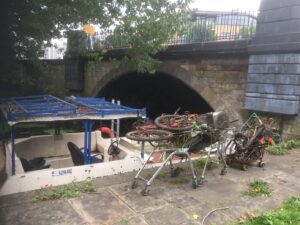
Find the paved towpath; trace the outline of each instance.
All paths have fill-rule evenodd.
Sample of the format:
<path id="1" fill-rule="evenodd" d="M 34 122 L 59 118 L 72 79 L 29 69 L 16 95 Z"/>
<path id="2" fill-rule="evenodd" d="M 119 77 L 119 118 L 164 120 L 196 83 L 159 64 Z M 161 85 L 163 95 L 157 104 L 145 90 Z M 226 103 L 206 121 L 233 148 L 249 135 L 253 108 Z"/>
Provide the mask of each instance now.
<path id="1" fill-rule="evenodd" d="M 55 225 L 59 224 L 66 225 L 113 225 L 182 225 L 201 224 L 203 217 L 212 210 L 218 208 L 229 207 L 229 209 L 219 210 L 213 213 L 205 220 L 205 224 L 215 224 L 219 225 L 226 224 L 236 221 L 245 213 L 255 210 L 264 210 L 276 208 L 291 196 L 300 196 L 300 149 L 290 151 L 286 156 L 274 156 L 266 155 L 265 160 L 266 164 L 265 168 L 252 167 L 247 171 L 230 168 L 226 176 L 219 175 L 220 168 L 216 167 L 207 172 L 207 183 L 196 189 L 192 189 L 191 180 L 186 178 L 188 172 L 184 171 L 178 178 L 160 177 L 151 187 L 150 195 L 145 197 L 140 194 L 143 186 L 141 181 L 137 188 L 132 190 L 130 186 L 134 173 L 96 179 L 97 193 L 84 194 L 77 198 L 39 202 L 32 202 L 32 197 L 36 192 L 21 193 L 0 198 L 0 225 Z M 269 183 L 272 190 L 272 197 L 250 197 L 243 194 L 247 189 L 249 182 L 255 179 L 262 179 Z"/>

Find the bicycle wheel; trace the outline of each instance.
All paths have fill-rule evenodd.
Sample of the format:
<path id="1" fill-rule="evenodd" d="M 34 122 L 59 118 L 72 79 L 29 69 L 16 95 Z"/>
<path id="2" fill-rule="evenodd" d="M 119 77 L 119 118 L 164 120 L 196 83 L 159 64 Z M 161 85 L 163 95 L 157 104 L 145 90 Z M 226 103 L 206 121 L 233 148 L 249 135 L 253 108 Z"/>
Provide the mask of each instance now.
<path id="1" fill-rule="evenodd" d="M 173 137 L 173 133 L 169 132 L 169 131 L 153 129 L 146 129 L 144 130 L 137 130 L 128 132 L 125 136 L 129 139 L 139 141 L 156 141 L 167 140 Z"/>
<path id="2" fill-rule="evenodd" d="M 163 115 L 158 117 L 157 117 L 154 122 L 157 126 L 163 129 L 173 131 L 184 131 L 191 130 L 195 124 L 194 121 L 195 120 L 189 119 L 187 115 Z"/>

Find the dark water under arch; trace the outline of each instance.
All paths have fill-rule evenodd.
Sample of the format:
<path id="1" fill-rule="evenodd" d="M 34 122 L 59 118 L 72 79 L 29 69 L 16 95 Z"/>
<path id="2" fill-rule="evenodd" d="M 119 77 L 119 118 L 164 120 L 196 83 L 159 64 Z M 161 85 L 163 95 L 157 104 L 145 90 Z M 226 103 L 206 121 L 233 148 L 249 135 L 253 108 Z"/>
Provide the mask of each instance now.
<path id="1" fill-rule="evenodd" d="M 181 81 L 171 76 L 159 73 L 153 74 L 145 74 L 129 73 L 123 75 L 118 78 L 111 81 L 98 93 L 97 97 L 104 97 L 108 100 L 115 99 L 120 100 L 122 105 L 138 108 L 146 107 L 148 116 L 153 119 L 163 113 L 172 114 L 180 107 L 181 109 L 179 113 L 183 113 L 185 111 L 189 111 L 193 113 L 204 113 L 213 111 L 212 107 L 197 93 L 187 85 Z"/>

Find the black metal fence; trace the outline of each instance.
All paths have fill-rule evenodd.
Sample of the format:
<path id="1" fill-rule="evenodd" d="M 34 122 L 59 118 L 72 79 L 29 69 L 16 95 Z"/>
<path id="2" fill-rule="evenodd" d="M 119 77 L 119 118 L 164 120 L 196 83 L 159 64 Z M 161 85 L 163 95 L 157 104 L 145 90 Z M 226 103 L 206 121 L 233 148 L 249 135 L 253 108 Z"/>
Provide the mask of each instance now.
<path id="1" fill-rule="evenodd" d="M 182 26 L 183 34 L 175 36 L 168 41 L 168 45 L 188 44 L 195 43 L 201 43 L 219 41 L 228 41 L 250 39 L 254 37 L 256 30 L 256 23 L 257 13 L 253 12 L 199 12 L 193 14 L 191 19 L 187 23 Z"/>
<path id="2" fill-rule="evenodd" d="M 166 45 L 176 45 L 197 43 L 201 43 L 221 41 L 248 40 L 253 38 L 256 32 L 257 12 L 244 12 L 235 11 L 231 12 L 201 12 L 193 13 L 190 19 L 182 25 L 180 33 L 176 34 L 166 42 Z M 97 46 L 101 45 L 108 49 L 125 48 L 129 46 L 128 41 L 126 44 L 126 40 L 112 41 L 114 30 L 102 30 L 92 37 L 91 36 L 87 45 L 89 49 L 93 49 Z"/>

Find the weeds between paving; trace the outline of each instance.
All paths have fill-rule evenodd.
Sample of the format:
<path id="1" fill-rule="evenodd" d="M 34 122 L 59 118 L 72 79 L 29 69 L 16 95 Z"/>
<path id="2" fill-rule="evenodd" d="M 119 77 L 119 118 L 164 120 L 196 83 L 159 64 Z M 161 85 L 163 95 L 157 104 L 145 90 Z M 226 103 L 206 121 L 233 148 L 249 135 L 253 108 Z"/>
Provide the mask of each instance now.
<path id="1" fill-rule="evenodd" d="M 83 193 L 87 193 L 96 192 L 96 190 L 95 185 L 93 180 L 88 180 L 81 184 L 74 183 L 76 182 L 74 181 L 67 185 L 62 186 L 54 189 L 47 189 L 43 188 L 37 191 L 37 194 L 33 197 L 32 201 L 41 201 L 54 200 L 64 198 L 70 198 L 77 197 L 81 194 Z"/>
<path id="2" fill-rule="evenodd" d="M 264 213 L 259 213 L 259 212 L 247 214 L 245 217 L 246 221 L 243 221 L 232 225 L 299 225 L 300 223 L 300 197 L 292 197 L 285 203 L 284 203 L 282 207 L 276 210 L 269 211 Z"/>
<path id="3" fill-rule="evenodd" d="M 248 195 L 252 197 L 260 196 L 265 197 L 269 197 L 271 195 L 271 191 L 268 183 L 262 180 L 255 180 L 251 182 L 250 182 L 249 186 L 249 190 L 243 193 L 246 195 Z"/>
<path id="4" fill-rule="evenodd" d="M 283 155 L 287 153 L 290 150 L 300 146 L 300 140 L 288 140 L 290 141 L 283 142 L 279 144 L 272 145 L 267 148 L 267 152 L 274 155 Z"/>

